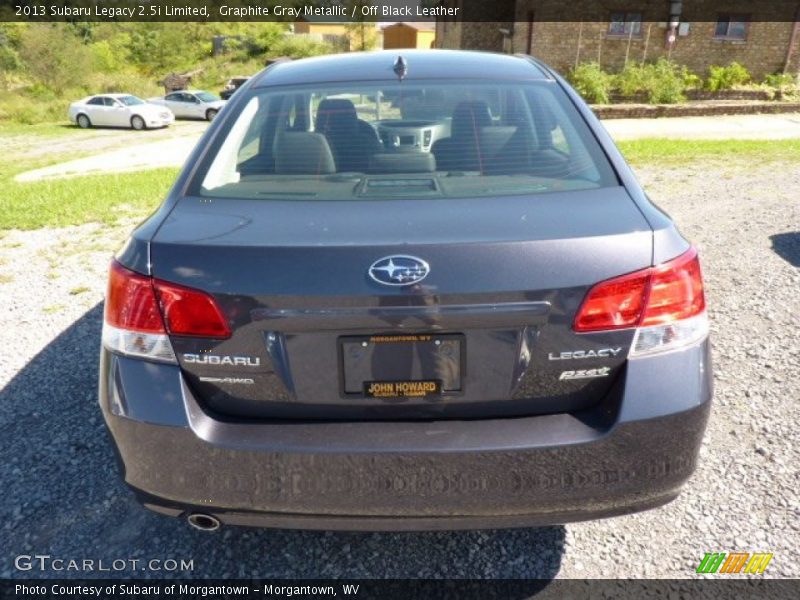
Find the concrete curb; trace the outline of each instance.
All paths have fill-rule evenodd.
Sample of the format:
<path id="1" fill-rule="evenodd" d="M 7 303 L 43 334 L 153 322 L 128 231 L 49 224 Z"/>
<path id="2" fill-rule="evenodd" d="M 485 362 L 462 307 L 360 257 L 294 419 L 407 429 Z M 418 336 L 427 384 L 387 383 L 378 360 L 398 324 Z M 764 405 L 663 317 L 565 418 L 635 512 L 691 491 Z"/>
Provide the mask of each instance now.
<path id="1" fill-rule="evenodd" d="M 723 104 L 711 103 L 663 104 L 654 105 L 638 104 L 590 105 L 594 112 L 601 119 L 655 118 L 668 117 L 735 115 L 772 114 L 794 113 L 800 111 L 800 102 L 757 102 L 735 103 L 728 102 Z"/>

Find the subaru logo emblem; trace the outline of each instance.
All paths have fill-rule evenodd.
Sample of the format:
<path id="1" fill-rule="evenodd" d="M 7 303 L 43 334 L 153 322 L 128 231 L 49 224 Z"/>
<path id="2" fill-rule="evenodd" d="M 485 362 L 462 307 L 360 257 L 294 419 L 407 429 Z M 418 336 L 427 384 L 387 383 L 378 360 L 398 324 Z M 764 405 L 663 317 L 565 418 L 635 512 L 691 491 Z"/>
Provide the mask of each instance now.
<path id="1" fill-rule="evenodd" d="M 377 260 L 369 268 L 369 276 L 378 283 L 391 286 L 404 286 L 421 282 L 429 273 L 430 269 L 428 263 L 423 260 L 413 256 L 403 255 L 392 255 Z"/>

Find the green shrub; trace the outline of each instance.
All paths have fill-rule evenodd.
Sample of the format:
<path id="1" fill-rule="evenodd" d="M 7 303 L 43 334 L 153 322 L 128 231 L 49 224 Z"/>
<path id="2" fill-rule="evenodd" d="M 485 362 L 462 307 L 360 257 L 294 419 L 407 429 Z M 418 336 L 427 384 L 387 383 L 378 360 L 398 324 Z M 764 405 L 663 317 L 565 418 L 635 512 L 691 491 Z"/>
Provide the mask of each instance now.
<path id="1" fill-rule="evenodd" d="M 709 76 L 706 82 L 706 88 L 710 91 L 730 90 L 736 86 L 745 84 L 751 80 L 751 76 L 748 70 L 738 62 L 735 61 L 724 67 L 718 66 L 711 66 L 709 70 Z"/>
<path id="2" fill-rule="evenodd" d="M 226 82 L 233 76 L 245 76 L 252 75 L 264 68 L 264 59 L 250 59 L 244 62 L 228 60 L 228 55 L 225 55 L 224 61 L 219 58 L 208 59 L 196 65 L 201 71 L 193 80 L 192 86 L 200 89 L 204 89 L 214 93 L 218 93 Z"/>
<path id="3" fill-rule="evenodd" d="M 19 57 L 24 61 L 27 73 L 35 80 L 54 89 L 61 89 L 85 83 L 86 74 L 91 71 L 91 53 L 69 29 L 58 24 L 42 23 L 34 23 L 22 33 Z"/>
<path id="4" fill-rule="evenodd" d="M 224 55 L 227 60 L 238 62 L 242 62 L 247 60 L 252 57 L 254 52 L 256 52 L 256 46 L 252 43 L 245 39 L 229 38 L 225 40 L 224 47 Z"/>
<path id="5" fill-rule="evenodd" d="M 250 56 L 254 56 L 272 55 L 277 56 L 272 49 L 275 45 L 280 43 L 289 29 L 285 23 L 262 23 L 256 32 L 251 33 L 248 37 L 251 42 L 256 53 Z"/>
<path id="6" fill-rule="evenodd" d="M 567 78 L 571 84 L 575 89 L 587 102 L 595 104 L 605 104 L 609 103 L 609 95 L 611 91 L 614 78 L 612 75 L 603 71 L 599 64 L 595 62 L 591 62 L 581 64 L 568 73 Z"/>
<path id="7" fill-rule="evenodd" d="M 614 89 L 624 96 L 629 97 L 634 96 L 639 93 L 644 93 L 647 87 L 646 80 L 648 76 L 646 66 L 631 62 L 626 65 L 621 72 L 615 75 L 613 81 Z"/>
<path id="8" fill-rule="evenodd" d="M 699 78 L 685 68 L 663 58 L 656 62 L 644 64 L 630 63 L 624 67 L 622 71 L 614 77 L 614 86 L 617 91 L 624 96 L 633 96 L 639 94 L 645 94 L 648 102 L 654 104 L 665 103 L 670 104 L 685 101 L 684 90 L 691 86 L 696 85 Z"/>
<path id="9" fill-rule="evenodd" d="M 286 56 L 293 58 L 302 58 L 332 53 L 331 45 L 301 36 L 287 35 L 273 44 L 268 50 L 269 56 L 264 58 Z"/>
<path id="10" fill-rule="evenodd" d="M 152 96 L 163 94 L 163 88 L 156 83 L 155 77 L 148 77 L 131 70 L 121 70 L 111 73 L 94 73 L 88 77 L 87 87 L 82 91 L 83 95 L 98 93 L 130 93 L 145 98 Z"/>
<path id="11" fill-rule="evenodd" d="M 792 87 L 797 86 L 798 76 L 787 73 L 774 73 L 766 76 L 763 83 L 773 88 L 782 89 L 788 87 Z"/>
<path id="12" fill-rule="evenodd" d="M 696 90 L 702 88 L 703 84 L 703 79 L 696 74 L 690 71 L 687 67 L 683 66 L 682 69 L 682 74 L 684 86 L 684 90 Z"/>
<path id="13" fill-rule="evenodd" d="M 43 122 L 62 121 L 66 120 L 66 111 L 67 105 L 62 101 L 54 99 L 33 99 L 22 92 L 16 90 L 7 94 L 0 95 L 0 121 L 9 121 L 26 125 L 31 125 Z"/>
<path id="14" fill-rule="evenodd" d="M 774 73 L 766 76 L 764 81 L 760 86 L 765 89 L 774 97 L 779 91 L 783 100 L 796 101 L 800 100 L 800 76 L 787 73 Z"/>
<path id="15" fill-rule="evenodd" d="M 6 72 L 18 70 L 21 66 L 21 62 L 17 53 L 14 49 L 5 44 L 0 43 L 0 72 Z"/>
<path id="16" fill-rule="evenodd" d="M 690 76 L 687 67 L 682 67 L 668 60 L 662 58 L 651 66 L 652 75 L 648 82 L 648 101 L 653 104 L 670 104 L 682 102 L 686 100 L 684 93 L 686 79 Z"/>
<path id="17" fill-rule="evenodd" d="M 37 102 L 45 102 L 54 100 L 57 98 L 57 94 L 48 86 L 42 83 L 37 82 L 21 90 L 24 95 Z"/>
<path id="18" fill-rule="evenodd" d="M 111 73 L 123 67 L 124 63 L 121 57 L 107 40 L 103 40 L 92 44 L 89 47 L 91 55 L 92 67 L 95 72 Z"/>

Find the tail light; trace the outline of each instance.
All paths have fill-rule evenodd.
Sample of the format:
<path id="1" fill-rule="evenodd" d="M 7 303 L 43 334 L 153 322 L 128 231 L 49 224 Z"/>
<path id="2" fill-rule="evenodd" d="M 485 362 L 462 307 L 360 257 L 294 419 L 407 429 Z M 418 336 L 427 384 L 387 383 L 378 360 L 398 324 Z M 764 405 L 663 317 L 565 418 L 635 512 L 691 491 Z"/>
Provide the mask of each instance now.
<path id="1" fill-rule="evenodd" d="M 214 299 L 204 292 L 158 280 L 155 280 L 153 284 L 165 322 L 166 328 L 170 334 L 185 336 L 228 338 L 231 334 L 230 329 Z"/>
<path id="2" fill-rule="evenodd" d="M 688 251 L 674 259 L 659 265 L 599 283 L 590 290 L 577 313 L 573 327 L 575 331 L 581 333 L 631 328 L 637 328 L 630 356 L 666 351 L 701 340 L 708 332 L 702 276 L 696 249 L 692 247 Z"/>
<path id="3" fill-rule="evenodd" d="M 175 356 L 168 335 L 212 337 L 230 337 L 230 330 L 213 298 L 203 292 L 161 281 L 130 271 L 114 261 L 110 270 L 103 331 L 103 343 L 107 348 L 120 353 L 165 362 L 176 362 Z"/>

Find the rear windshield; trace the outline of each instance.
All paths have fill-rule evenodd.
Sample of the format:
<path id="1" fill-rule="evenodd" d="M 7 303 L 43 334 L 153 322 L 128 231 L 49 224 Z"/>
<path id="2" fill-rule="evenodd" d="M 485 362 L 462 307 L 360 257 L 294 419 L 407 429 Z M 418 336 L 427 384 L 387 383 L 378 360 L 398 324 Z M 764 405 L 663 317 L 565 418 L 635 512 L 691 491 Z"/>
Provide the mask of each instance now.
<path id="1" fill-rule="evenodd" d="M 201 166 L 191 188 L 191 193 L 219 198 L 329 200 L 348 199 L 481 197 L 529 194 L 617 186 L 617 180 L 603 152 L 573 105 L 554 81 L 510 84 L 463 82 L 394 82 L 382 84 L 364 83 L 319 87 L 276 88 L 254 91 L 235 119 L 228 119 L 216 148 Z"/>

